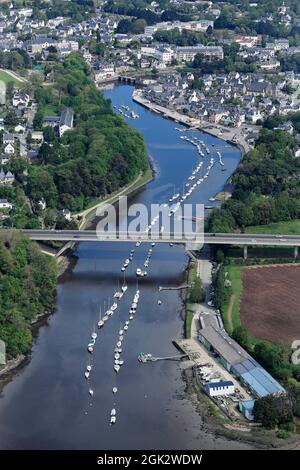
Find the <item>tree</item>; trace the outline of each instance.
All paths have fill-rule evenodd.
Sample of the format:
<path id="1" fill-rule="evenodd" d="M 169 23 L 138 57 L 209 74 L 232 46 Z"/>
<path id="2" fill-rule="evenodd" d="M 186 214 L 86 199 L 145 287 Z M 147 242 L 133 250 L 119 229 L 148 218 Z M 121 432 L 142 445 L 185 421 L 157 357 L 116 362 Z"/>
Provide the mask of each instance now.
<path id="1" fill-rule="evenodd" d="M 201 279 L 198 276 L 194 281 L 192 286 L 190 290 L 189 297 L 189 302 L 194 303 L 198 303 L 203 301 L 204 299 L 204 292 Z"/>
<path id="2" fill-rule="evenodd" d="M 279 395 L 268 395 L 264 397 L 257 399 L 255 402 L 253 411 L 254 419 L 265 427 L 271 429 L 279 425 L 291 422 L 293 420 L 292 407 L 292 402 L 286 394 L 281 394 Z"/>
<path id="3" fill-rule="evenodd" d="M 239 326 L 233 330 L 232 337 L 244 348 L 249 351 L 251 348 L 251 340 L 249 336 L 248 332 L 246 328 L 242 326 Z"/>
<path id="4" fill-rule="evenodd" d="M 13 96 L 14 86 L 14 82 L 12 81 L 8 81 L 8 83 L 6 85 L 6 98 L 7 100 L 11 100 Z"/>

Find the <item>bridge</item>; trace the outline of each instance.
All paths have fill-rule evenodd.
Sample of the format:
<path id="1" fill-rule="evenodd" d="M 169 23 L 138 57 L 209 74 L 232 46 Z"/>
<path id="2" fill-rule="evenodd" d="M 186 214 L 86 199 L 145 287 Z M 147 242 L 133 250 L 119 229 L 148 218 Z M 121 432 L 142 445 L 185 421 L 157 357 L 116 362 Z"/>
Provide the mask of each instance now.
<path id="1" fill-rule="evenodd" d="M 197 240 L 183 239 L 175 234 L 153 233 L 132 232 L 132 233 L 125 232 L 113 233 L 90 230 L 35 230 L 23 229 L 22 232 L 28 236 L 31 240 L 40 241 L 82 242 L 128 242 L 135 243 L 138 241 L 152 243 L 165 243 L 184 244 L 187 250 L 194 250 L 202 248 L 203 244 L 218 245 L 235 245 L 244 247 L 244 258 L 247 258 L 247 252 L 248 246 L 265 246 L 294 247 L 294 257 L 298 258 L 298 248 L 300 245 L 300 235 L 282 235 L 260 234 L 218 233 L 204 233 L 202 242 Z"/>

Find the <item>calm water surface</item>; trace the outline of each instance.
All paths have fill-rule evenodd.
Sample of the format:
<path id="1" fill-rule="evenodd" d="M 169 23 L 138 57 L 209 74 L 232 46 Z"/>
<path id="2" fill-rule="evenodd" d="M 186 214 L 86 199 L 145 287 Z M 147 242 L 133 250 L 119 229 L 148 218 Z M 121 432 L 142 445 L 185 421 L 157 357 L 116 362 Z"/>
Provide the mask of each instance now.
<path id="1" fill-rule="evenodd" d="M 128 317 L 128 310 L 136 289 L 135 269 L 143 264 L 149 245 L 143 244 L 136 251 L 133 262 L 127 270 L 126 279 L 129 287 L 117 310 L 100 332 L 92 359 L 93 363 L 90 385 L 95 392 L 92 400 L 88 393 L 89 386 L 83 375 L 90 357 L 85 349 L 94 324 L 98 319 L 99 306 L 112 295 L 122 277 L 120 269 L 132 246 L 128 244 L 98 243 L 81 243 L 77 249 L 78 262 L 69 279 L 58 286 L 57 311 L 40 330 L 33 347 L 31 361 L 4 387 L 0 399 L 0 449 L 161 449 L 201 449 L 246 448 L 243 444 L 214 438 L 203 430 L 201 420 L 193 406 L 184 396 L 184 384 L 178 363 L 164 361 L 142 365 L 137 362 L 137 353 L 144 351 L 160 356 L 177 354 L 171 340 L 183 334 L 183 323 L 181 319 L 182 302 L 177 291 L 158 291 L 158 285 L 175 285 L 183 280 L 188 259 L 182 247 L 156 246 L 151 260 L 148 278 L 140 282 L 141 293 L 139 307 L 123 342 L 123 358 L 125 362 L 118 375 L 113 371 L 114 351 L 120 326 Z M 167 201 L 173 191 L 173 184 L 179 190 L 199 160 L 195 147 L 181 140 L 173 123 L 134 104 L 131 99 L 132 87 L 121 86 L 105 93 L 116 105 L 127 104 L 141 115 L 140 119 L 128 121 L 143 134 L 157 173 L 155 180 L 134 198 L 134 202 L 150 203 Z M 227 171 L 223 172 L 217 163 L 213 168 L 209 178 L 193 195 L 189 202 L 208 203 L 208 198 L 218 192 L 238 165 L 240 157 L 239 150 L 203 133 L 202 138 L 210 145 L 214 143 L 221 148 Z M 109 426 L 110 411 L 114 406 L 117 410 L 117 424 Z M 118 386 L 117 395 L 112 394 L 112 386 Z M 162 305 L 158 306 L 157 300 L 162 299 Z"/>

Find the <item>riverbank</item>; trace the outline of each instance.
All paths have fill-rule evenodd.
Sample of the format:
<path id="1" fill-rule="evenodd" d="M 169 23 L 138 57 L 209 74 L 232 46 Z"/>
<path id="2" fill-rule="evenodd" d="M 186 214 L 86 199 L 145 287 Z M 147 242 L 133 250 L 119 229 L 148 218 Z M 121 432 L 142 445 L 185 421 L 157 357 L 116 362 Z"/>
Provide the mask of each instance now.
<path id="1" fill-rule="evenodd" d="M 232 129 L 217 124 L 205 122 L 195 118 L 192 118 L 186 115 L 178 113 L 177 111 L 166 108 L 143 98 L 141 89 L 135 89 L 132 96 L 133 101 L 150 110 L 167 118 L 184 125 L 194 130 L 196 129 L 211 135 L 227 142 L 238 147 L 242 154 L 242 155 L 248 152 L 251 148 L 242 134 L 241 130 L 236 128 Z"/>
<path id="2" fill-rule="evenodd" d="M 107 204 L 116 204 L 121 196 L 132 196 L 136 192 L 141 189 L 146 185 L 153 180 L 154 176 L 154 171 L 151 165 L 151 162 L 149 161 L 150 166 L 146 172 L 137 176 L 137 178 L 131 183 L 121 188 L 114 193 L 110 194 L 107 198 L 100 200 L 87 209 L 78 213 L 74 214 L 72 217 L 80 221 L 79 225 L 79 229 L 85 230 L 93 221 L 97 214 L 97 210 L 103 206 Z"/>

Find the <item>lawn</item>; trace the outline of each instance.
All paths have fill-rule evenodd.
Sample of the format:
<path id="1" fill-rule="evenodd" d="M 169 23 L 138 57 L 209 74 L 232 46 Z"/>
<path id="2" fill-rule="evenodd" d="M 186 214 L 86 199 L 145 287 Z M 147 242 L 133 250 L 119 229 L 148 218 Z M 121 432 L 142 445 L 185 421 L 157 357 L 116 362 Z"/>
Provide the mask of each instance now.
<path id="1" fill-rule="evenodd" d="M 222 316 L 225 328 L 230 335 L 234 329 L 240 325 L 240 306 L 242 291 L 242 273 L 243 267 L 238 265 L 230 265 L 225 267 L 228 274 L 227 278 L 231 283 L 231 288 L 232 294 L 229 300 L 222 307 Z"/>
<path id="2" fill-rule="evenodd" d="M 246 228 L 246 233 L 261 234 L 279 234 L 288 235 L 300 235 L 300 219 L 296 219 L 291 221 L 285 221 L 276 223 L 272 223 L 267 225 L 251 226 Z"/>
<path id="3" fill-rule="evenodd" d="M 15 86 L 18 85 L 20 85 L 22 82 L 13 77 L 6 72 L 2 70 L 0 70 L 0 81 L 4 82 L 6 85 L 9 82 L 13 82 Z"/>
<path id="4" fill-rule="evenodd" d="M 59 114 L 59 113 L 55 107 L 50 105 L 46 105 L 41 108 L 44 116 L 55 116 Z"/>
<path id="5" fill-rule="evenodd" d="M 191 328 L 192 322 L 195 312 L 193 312 L 190 308 L 191 304 L 187 304 L 186 314 L 185 321 L 185 337 L 187 338 L 191 338 Z"/>

